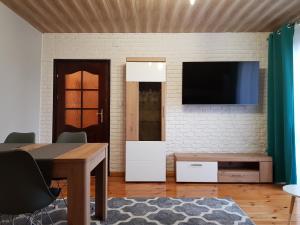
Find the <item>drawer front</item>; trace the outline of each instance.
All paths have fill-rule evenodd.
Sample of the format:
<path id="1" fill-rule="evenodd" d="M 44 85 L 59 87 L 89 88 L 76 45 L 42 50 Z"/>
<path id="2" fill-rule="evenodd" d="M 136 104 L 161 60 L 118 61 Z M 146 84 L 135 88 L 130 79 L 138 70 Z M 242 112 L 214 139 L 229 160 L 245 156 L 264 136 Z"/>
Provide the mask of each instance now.
<path id="1" fill-rule="evenodd" d="M 232 183 L 258 183 L 259 181 L 259 171 L 219 171 L 218 176 L 218 178 L 219 182 Z"/>
<path id="2" fill-rule="evenodd" d="M 218 166 L 217 162 L 201 162 L 183 161 L 179 161 L 177 162 L 176 163 L 176 181 L 179 182 L 217 182 L 217 178 L 218 172 L 217 173 L 218 167 Z"/>
<path id="3" fill-rule="evenodd" d="M 133 162 L 128 162 L 126 165 L 126 180 L 127 182 L 134 181 L 144 181 L 148 182 L 153 181 L 166 181 L 166 162 L 162 163 L 153 162 L 149 161 L 141 161 L 139 162 L 135 161 L 131 161 Z"/>

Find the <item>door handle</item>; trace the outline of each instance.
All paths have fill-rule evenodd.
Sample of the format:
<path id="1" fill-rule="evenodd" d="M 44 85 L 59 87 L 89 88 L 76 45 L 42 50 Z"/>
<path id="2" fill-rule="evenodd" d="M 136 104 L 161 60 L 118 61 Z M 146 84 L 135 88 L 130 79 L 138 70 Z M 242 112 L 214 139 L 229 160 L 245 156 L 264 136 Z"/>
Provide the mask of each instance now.
<path id="1" fill-rule="evenodd" d="M 97 112 L 97 115 L 100 115 L 100 123 L 102 124 L 104 120 L 103 119 L 104 113 L 103 112 L 103 108 L 101 108 L 100 112 L 101 113 Z"/>

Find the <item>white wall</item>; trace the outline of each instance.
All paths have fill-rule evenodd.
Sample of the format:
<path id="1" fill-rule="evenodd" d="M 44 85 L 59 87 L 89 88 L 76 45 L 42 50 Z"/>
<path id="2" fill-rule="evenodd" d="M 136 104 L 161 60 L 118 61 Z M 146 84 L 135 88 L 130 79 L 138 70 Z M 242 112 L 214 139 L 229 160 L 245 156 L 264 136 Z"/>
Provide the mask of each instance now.
<path id="1" fill-rule="evenodd" d="M 0 142 L 2 142 L 9 132 L 16 131 L 20 131 L 24 132 L 31 131 L 38 133 L 39 124 L 40 88 L 41 60 L 41 54 L 42 34 L 13 12 L 0 2 L 0 28 L 1 32 L 0 37 Z"/>
<path id="2" fill-rule="evenodd" d="M 125 120 L 124 122 L 124 68 L 126 57 L 140 57 L 144 56 L 167 57 L 167 116 L 166 133 L 167 145 L 169 156 L 174 152 L 264 152 L 266 145 L 266 84 L 267 40 L 268 33 L 212 33 L 186 34 L 181 34 L 43 34 L 42 64 L 40 136 L 42 142 L 50 142 L 52 134 L 52 102 L 53 80 L 53 59 L 111 59 L 111 167 L 111 171 L 124 171 Z M 214 60 L 259 60 L 262 71 L 261 78 L 262 83 L 261 88 L 262 101 L 260 107 L 242 106 L 219 106 L 181 105 L 182 61 L 212 61 Z M 173 170 L 172 157 L 168 157 L 168 169 Z"/>

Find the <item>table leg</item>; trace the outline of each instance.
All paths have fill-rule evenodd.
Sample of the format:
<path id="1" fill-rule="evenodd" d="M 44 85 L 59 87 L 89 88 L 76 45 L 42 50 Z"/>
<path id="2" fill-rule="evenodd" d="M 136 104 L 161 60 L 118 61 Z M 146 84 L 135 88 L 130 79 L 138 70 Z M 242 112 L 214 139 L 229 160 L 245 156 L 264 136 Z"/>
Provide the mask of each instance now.
<path id="1" fill-rule="evenodd" d="M 90 225 L 90 176 L 89 171 L 85 163 L 79 163 L 72 165 L 72 169 L 71 167 L 67 178 L 68 182 L 68 225 Z"/>
<path id="2" fill-rule="evenodd" d="M 293 212 L 295 201 L 295 196 L 292 196 L 291 199 L 290 207 L 289 212 L 289 219 L 288 224 L 292 223 L 291 222 L 291 220 Z"/>
<path id="3" fill-rule="evenodd" d="M 95 197 L 95 217 L 98 219 L 102 220 L 106 220 L 107 216 L 107 153 L 106 156 L 102 161 L 95 169 L 95 192 L 96 190 Z"/>

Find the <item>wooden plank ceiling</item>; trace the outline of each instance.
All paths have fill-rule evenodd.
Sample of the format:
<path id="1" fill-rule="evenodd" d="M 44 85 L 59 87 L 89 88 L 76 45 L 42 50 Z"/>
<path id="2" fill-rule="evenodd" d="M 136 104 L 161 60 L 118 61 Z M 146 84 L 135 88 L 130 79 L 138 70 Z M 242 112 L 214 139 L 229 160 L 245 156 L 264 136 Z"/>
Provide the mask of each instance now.
<path id="1" fill-rule="evenodd" d="M 195 0 L 194 6 L 190 4 L 190 0 L 0 0 L 11 9 L 30 23 L 40 31 L 48 33 L 91 33 L 98 32 L 102 33 L 153 32 L 169 32 L 173 33 L 178 32 L 263 32 L 272 31 L 276 29 L 281 25 L 288 22 L 292 22 L 300 18 L 300 0 Z"/>

